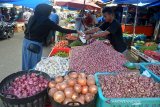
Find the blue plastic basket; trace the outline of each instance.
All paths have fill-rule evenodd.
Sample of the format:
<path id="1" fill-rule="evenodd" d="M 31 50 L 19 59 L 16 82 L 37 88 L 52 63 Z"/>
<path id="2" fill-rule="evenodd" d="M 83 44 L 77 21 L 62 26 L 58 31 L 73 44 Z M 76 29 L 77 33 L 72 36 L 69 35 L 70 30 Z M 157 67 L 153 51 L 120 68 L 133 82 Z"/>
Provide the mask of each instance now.
<path id="1" fill-rule="evenodd" d="M 154 71 L 149 70 L 147 67 L 147 66 L 155 64 L 153 65 L 159 65 L 160 67 L 160 63 L 140 63 L 140 71 L 141 75 L 146 69 L 151 75 L 151 76 L 155 81 L 160 82 L 160 76 L 157 76 L 157 75 L 152 72 Z"/>
<path id="2" fill-rule="evenodd" d="M 95 76 L 96 84 L 98 87 L 98 97 L 96 107 L 160 107 L 160 98 L 105 98 L 103 95 L 102 89 L 99 82 L 98 76 L 101 75 L 116 75 L 115 73 L 111 73 L 105 72 L 107 73 L 96 73 Z"/>

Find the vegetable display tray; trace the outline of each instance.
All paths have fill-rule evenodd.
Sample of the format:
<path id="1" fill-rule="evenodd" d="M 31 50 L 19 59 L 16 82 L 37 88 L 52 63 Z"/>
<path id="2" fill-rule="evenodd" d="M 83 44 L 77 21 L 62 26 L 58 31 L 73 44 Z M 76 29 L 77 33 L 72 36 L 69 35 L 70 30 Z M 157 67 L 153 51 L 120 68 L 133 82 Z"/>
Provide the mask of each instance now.
<path id="1" fill-rule="evenodd" d="M 142 73 L 146 70 L 149 72 L 151 76 L 155 81 L 160 82 L 160 76 L 158 76 L 152 71 L 148 68 L 147 67 L 147 66 L 152 65 L 159 65 L 160 67 L 160 62 L 158 63 L 140 63 L 140 73 Z M 160 71 L 159 70 L 159 72 L 160 72 Z"/>
<path id="2" fill-rule="evenodd" d="M 45 107 L 46 100 L 48 96 L 47 93 L 47 88 L 41 92 L 36 94 L 36 95 L 30 97 L 18 99 L 16 98 L 14 99 L 6 97 L 7 96 L 3 94 L 3 90 L 4 92 L 15 79 L 17 77 L 21 76 L 25 74 L 32 73 L 36 73 L 36 74 L 44 76 L 44 78 L 50 81 L 50 77 L 45 73 L 38 71 L 32 70 L 34 71 L 20 71 L 12 74 L 8 76 L 4 79 L 1 81 L 0 86 L 0 97 L 5 107 Z"/>
<path id="3" fill-rule="evenodd" d="M 160 107 L 160 98 L 107 98 L 103 96 L 102 87 L 101 89 L 100 83 L 98 77 L 101 75 L 117 75 L 114 73 L 104 72 L 106 73 L 96 73 L 95 76 L 96 84 L 98 87 L 98 95 L 96 107 Z"/>

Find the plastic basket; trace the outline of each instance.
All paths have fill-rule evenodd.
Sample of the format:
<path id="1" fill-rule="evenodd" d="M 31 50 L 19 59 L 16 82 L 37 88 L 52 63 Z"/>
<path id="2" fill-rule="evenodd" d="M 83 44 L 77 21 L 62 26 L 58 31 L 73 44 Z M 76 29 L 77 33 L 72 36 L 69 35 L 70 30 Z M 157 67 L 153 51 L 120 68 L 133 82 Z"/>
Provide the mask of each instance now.
<path id="1" fill-rule="evenodd" d="M 160 62 L 158 63 L 141 63 L 140 66 L 140 71 L 141 75 L 146 69 L 151 75 L 151 76 L 155 81 L 160 82 L 160 76 L 158 76 L 154 73 L 152 72 L 154 71 L 149 70 L 147 67 L 147 66 L 155 64 L 153 65 L 159 65 L 160 67 Z"/>
<path id="2" fill-rule="evenodd" d="M 100 75 L 116 75 L 115 73 L 111 73 L 105 72 L 107 73 L 96 73 L 95 76 L 96 83 L 98 87 L 98 97 L 96 107 L 160 107 L 160 98 L 106 98 L 103 96 L 102 89 L 101 89 L 98 77 Z"/>
<path id="3" fill-rule="evenodd" d="M 38 71 L 29 71 L 31 72 L 25 71 L 20 71 L 16 73 L 14 73 L 8 76 L 4 79 L 2 81 L 0 84 L 0 97 L 5 107 L 45 107 L 45 103 L 48 96 L 47 93 L 47 88 L 41 92 L 36 94 L 36 95 L 30 97 L 19 99 L 13 99 L 4 97 L 7 96 L 1 93 L 5 90 L 6 90 L 11 83 L 12 82 L 13 82 L 16 77 L 21 76 L 23 75 L 32 72 L 30 73 L 35 73 L 41 75 L 43 75 L 46 79 L 50 81 L 50 77 L 45 73 Z"/>
<path id="4" fill-rule="evenodd" d="M 96 107 L 96 100 L 97 96 L 95 96 L 94 100 L 90 102 L 85 104 L 81 104 L 80 102 L 70 102 L 66 105 L 61 104 L 55 101 L 54 100 L 51 96 L 50 99 L 52 107 Z M 78 105 L 77 106 L 77 104 L 78 104 Z"/>

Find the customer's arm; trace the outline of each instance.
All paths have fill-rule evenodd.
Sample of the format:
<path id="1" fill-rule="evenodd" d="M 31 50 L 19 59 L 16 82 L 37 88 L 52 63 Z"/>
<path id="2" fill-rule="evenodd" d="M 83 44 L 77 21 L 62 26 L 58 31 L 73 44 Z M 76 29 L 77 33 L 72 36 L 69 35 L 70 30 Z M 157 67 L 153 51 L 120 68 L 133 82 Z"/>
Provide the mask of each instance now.
<path id="1" fill-rule="evenodd" d="M 96 27 L 90 30 L 85 31 L 84 33 L 87 34 L 93 34 L 99 31 L 100 30 L 102 30 L 100 28 Z"/>
<path id="2" fill-rule="evenodd" d="M 78 33 L 77 30 L 66 29 L 61 27 L 58 25 L 54 23 L 52 23 L 53 25 L 52 26 L 52 30 L 57 31 L 64 33 L 68 33 L 66 34 L 73 33 Z"/>

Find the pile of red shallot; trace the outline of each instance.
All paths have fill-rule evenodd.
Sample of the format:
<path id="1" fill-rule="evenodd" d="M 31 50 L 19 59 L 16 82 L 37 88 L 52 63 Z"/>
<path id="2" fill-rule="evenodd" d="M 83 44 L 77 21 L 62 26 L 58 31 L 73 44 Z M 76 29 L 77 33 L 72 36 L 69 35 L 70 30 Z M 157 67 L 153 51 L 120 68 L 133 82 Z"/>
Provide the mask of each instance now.
<path id="1" fill-rule="evenodd" d="M 87 75 L 84 73 L 80 73 L 72 72 L 70 73 L 64 77 L 59 76 L 55 78 L 55 80 L 50 82 L 49 85 L 49 87 L 50 89 L 48 94 L 57 102 L 65 105 L 69 103 L 70 102 L 80 102 L 82 104 L 88 103 L 92 101 L 93 101 L 94 98 L 97 92 L 97 86 L 95 84 L 95 80 L 93 75 Z"/>
<path id="2" fill-rule="evenodd" d="M 152 71 L 152 72 L 158 76 L 160 76 L 160 64 L 158 65 L 151 65 L 147 66 L 148 69 Z"/>
<path id="3" fill-rule="evenodd" d="M 123 63 L 124 65 L 127 61 L 123 54 L 120 53 L 113 49 L 113 47 L 105 44 L 101 41 L 95 41 L 89 45 L 78 47 L 71 49 L 71 54 L 69 62 L 69 66 L 70 70 L 73 70 L 79 72 L 84 71 L 88 74 L 95 74 L 97 72 L 101 72 L 105 71 L 109 72 L 116 71 L 124 71 L 128 69 L 124 67 L 123 68 Z"/>
<path id="4" fill-rule="evenodd" d="M 48 87 L 48 82 L 50 82 L 43 77 L 44 76 L 39 76 L 35 73 L 30 73 L 32 74 L 26 74 L 16 78 L 15 79 L 10 85 L 6 91 L 4 91 L 4 94 L 9 95 L 8 97 L 11 98 L 25 98 L 35 95 L 40 92 L 44 90 Z"/>
<path id="5" fill-rule="evenodd" d="M 137 73 L 131 73 L 123 72 L 116 75 L 101 75 L 100 74 L 99 79 L 103 93 L 103 95 L 107 98 L 137 98 L 154 97 L 160 97 L 160 84 L 158 82 L 154 82 L 154 80 L 150 78 L 143 76 L 141 76 Z"/>

